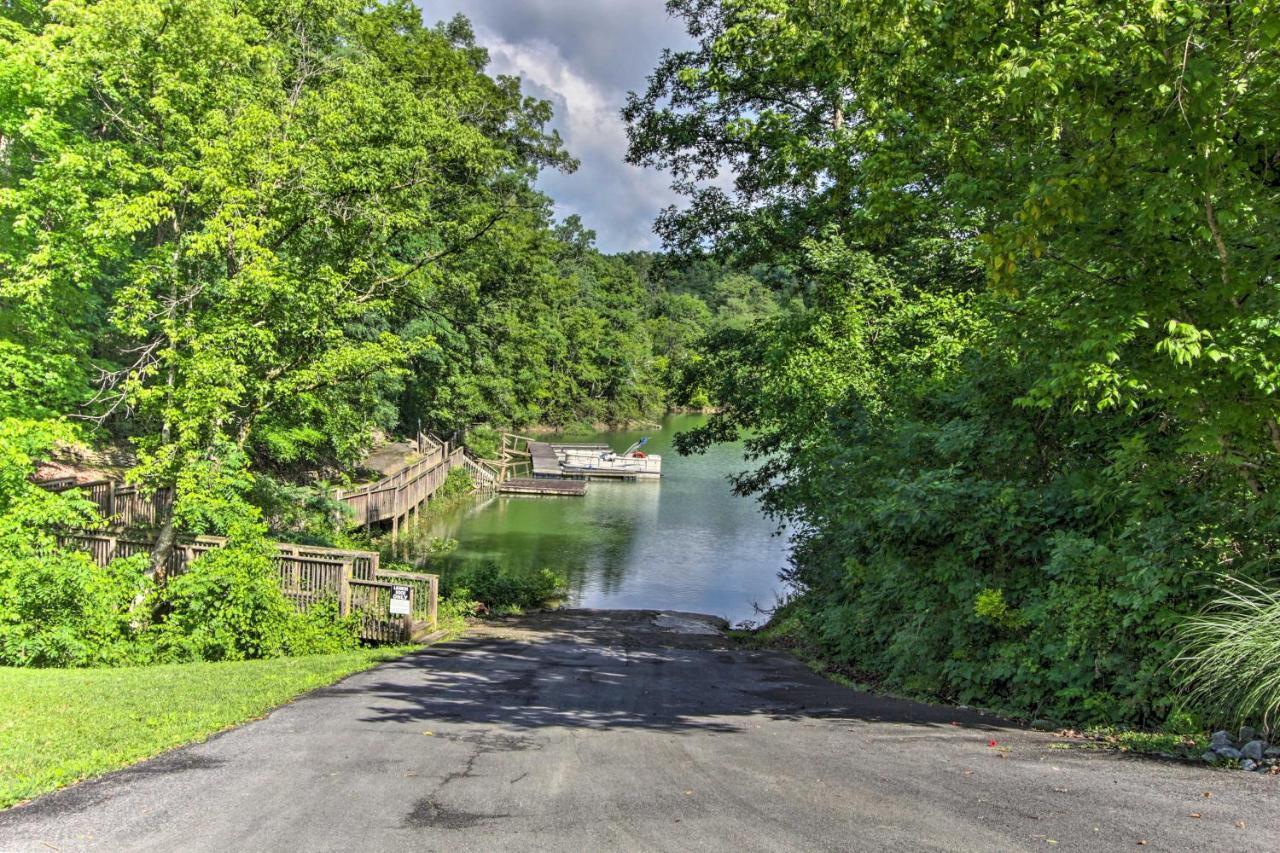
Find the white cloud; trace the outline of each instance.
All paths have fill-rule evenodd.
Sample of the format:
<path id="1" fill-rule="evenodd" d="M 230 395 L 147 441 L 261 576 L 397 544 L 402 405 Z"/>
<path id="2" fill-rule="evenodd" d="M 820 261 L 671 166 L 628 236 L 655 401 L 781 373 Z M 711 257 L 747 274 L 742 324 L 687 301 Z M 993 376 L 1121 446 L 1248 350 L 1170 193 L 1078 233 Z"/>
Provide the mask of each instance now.
<path id="1" fill-rule="evenodd" d="M 579 213 L 586 225 L 597 230 L 601 247 L 608 251 L 658 247 L 650 227 L 658 211 L 677 198 L 664 174 L 631 166 L 624 162 L 627 145 L 626 128 L 619 114 L 626 93 L 609 90 L 575 67 L 557 46 L 541 39 L 513 42 L 484 27 L 477 27 L 477 40 L 491 52 L 490 73 L 519 76 L 530 93 L 553 101 L 556 106 L 555 126 L 560 130 L 568 150 L 581 161 L 580 169 L 572 176 L 546 175 L 541 185 L 555 199 L 557 216 Z"/>
<path id="2" fill-rule="evenodd" d="M 447 0 L 425 4 L 428 18 L 445 18 L 459 10 L 471 18 L 478 42 L 490 52 L 489 73 L 519 76 L 526 93 L 552 101 L 555 108 L 554 127 L 559 130 L 570 153 L 581 162 L 576 174 L 544 173 L 538 185 L 554 199 L 557 217 L 578 213 L 586 226 L 598 231 L 598 243 L 604 251 L 659 248 L 651 226 L 659 210 L 677 201 L 666 174 L 625 164 L 626 129 L 620 115 L 627 89 L 640 89 L 662 49 L 679 38 L 680 29 L 667 17 L 661 0 L 632 0 L 618 7 L 607 3 L 582 5 L 551 0 L 505 0 L 485 3 Z"/>

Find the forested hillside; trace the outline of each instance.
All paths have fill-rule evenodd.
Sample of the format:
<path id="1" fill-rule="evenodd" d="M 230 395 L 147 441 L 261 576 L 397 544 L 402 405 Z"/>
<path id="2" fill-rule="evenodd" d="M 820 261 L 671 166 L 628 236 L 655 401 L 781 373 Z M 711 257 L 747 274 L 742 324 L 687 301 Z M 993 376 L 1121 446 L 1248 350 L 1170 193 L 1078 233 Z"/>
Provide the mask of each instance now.
<path id="1" fill-rule="evenodd" d="M 558 224 L 533 182 L 541 169 L 574 169 L 574 162 L 548 127 L 550 105 L 521 95 L 518 80 L 486 76 L 486 56 L 463 19 L 429 29 L 411 3 L 157 3 L 112 1 L 6 5 L 0 102 L 4 188 L 0 201 L 0 415 L 67 419 L 90 442 L 132 442 L 141 456 L 133 478 L 150 486 L 173 485 L 190 466 L 238 458 L 265 470 L 350 465 L 378 433 L 413 433 L 420 424 L 446 433 L 478 422 L 512 425 L 617 422 L 653 416 L 666 404 L 667 361 L 707 329 L 773 308 L 772 294 L 743 276 L 671 284 L 650 274 L 652 256 L 605 257 L 576 216 Z"/>
<path id="2" fill-rule="evenodd" d="M 671 0 L 698 46 L 663 56 L 646 91 L 628 103 L 632 162 L 671 168 L 691 198 L 658 224 L 675 254 L 710 245 L 730 265 L 766 264 L 791 269 L 805 299 L 774 318 L 719 332 L 686 377 L 725 408 L 686 444 L 691 451 L 747 431 L 758 466 L 738 483 L 800 532 L 790 575 L 801 597 L 775 616 L 772 632 L 813 648 L 830 663 L 897 689 L 1066 721 L 1190 724 L 1273 717 L 1280 705 L 1280 570 L 1278 564 L 1280 296 L 1276 279 L 1280 241 L 1280 9 L 1273 1 L 1041 2 Z"/>

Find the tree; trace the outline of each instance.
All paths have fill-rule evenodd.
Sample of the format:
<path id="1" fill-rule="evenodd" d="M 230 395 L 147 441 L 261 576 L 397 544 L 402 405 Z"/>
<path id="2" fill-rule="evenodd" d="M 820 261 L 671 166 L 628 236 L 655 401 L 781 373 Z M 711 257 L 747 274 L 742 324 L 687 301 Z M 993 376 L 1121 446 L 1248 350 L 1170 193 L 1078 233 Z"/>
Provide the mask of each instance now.
<path id="1" fill-rule="evenodd" d="M 489 78 L 464 20 L 430 31 L 409 2 L 246 3 L 216 0 L 176 4 L 123 0 L 95 3 L 70 0 L 46 7 L 47 23 L 34 31 L 8 30 L 0 60 L 0 133 L 5 141 L 6 192 L 0 200 L 5 341 L 0 366 L 8 375 L 40 375 L 43 383 L 5 403 L 37 398 L 136 439 L 140 463 L 131 476 L 151 488 L 192 483 L 179 474 L 246 445 L 263 422 L 278 436 L 330 412 L 331 442 L 369 428 L 369 384 L 402 374 L 411 358 L 438 346 L 432 336 L 399 333 L 441 285 L 452 261 L 504 220 L 543 202 L 529 188 L 538 168 L 572 166 L 555 135 L 544 131 L 550 108 L 520 94 L 518 80 Z M 160 571 L 173 535 L 167 523 L 152 564 Z"/>
<path id="2" fill-rule="evenodd" d="M 665 213 L 658 224 L 671 249 L 689 256 L 708 243 L 719 257 L 740 264 L 767 262 L 795 271 L 806 302 L 778 318 L 717 336 L 691 372 L 724 407 L 707 428 L 683 439 L 687 450 L 746 431 L 762 465 L 739 482 L 800 530 L 791 577 L 808 596 L 796 616 L 827 653 L 878 671 L 899 687 L 1078 719 L 1159 719 L 1174 707 L 1169 669 L 1171 628 L 1204 601 L 1206 572 L 1228 563 L 1254 577 L 1274 575 L 1277 471 L 1275 291 L 1277 86 L 1280 9 L 1272 2 L 1003 2 L 674 0 L 698 46 L 662 57 L 647 92 L 628 101 L 632 162 L 670 169 L 691 203 Z M 731 171 L 733 184 L 707 179 Z"/>

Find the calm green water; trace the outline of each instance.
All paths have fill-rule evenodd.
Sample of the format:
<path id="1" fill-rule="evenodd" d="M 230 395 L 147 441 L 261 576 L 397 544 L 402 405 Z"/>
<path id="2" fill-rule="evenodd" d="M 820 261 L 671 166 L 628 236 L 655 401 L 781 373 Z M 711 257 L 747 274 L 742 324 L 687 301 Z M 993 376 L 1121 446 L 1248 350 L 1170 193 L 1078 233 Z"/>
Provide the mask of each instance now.
<path id="1" fill-rule="evenodd" d="M 787 539 L 772 534 L 776 526 L 759 512 L 754 500 L 733 496 L 727 476 L 745 468 L 739 445 L 719 446 L 702 456 L 680 457 L 671 446 L 674 434 L 702 423 L 703 416 L 671 415 L 664 419 L 661 430 L 574 435 L 572 441 L 607 443 L 620 452 L 643 434 L 650 438 L 646 451 L 663 456 L 663 478 L 658 482 L 614 483 L 592 480 L 585 497 L 484 497 L 424 522 L 417 535 L 456 538 L 458 549 L 431 562 L 432 568 L 446 575 L 453 567 L 488 560 L 519 570 L 555 569 L 569 578 L 571 606 L 610 608 L 672 609 L 721 615 L 733 622 L 759 618 L 753 606 L 772 607 L 783 587 L 777 576 L 786 563 Z"/>

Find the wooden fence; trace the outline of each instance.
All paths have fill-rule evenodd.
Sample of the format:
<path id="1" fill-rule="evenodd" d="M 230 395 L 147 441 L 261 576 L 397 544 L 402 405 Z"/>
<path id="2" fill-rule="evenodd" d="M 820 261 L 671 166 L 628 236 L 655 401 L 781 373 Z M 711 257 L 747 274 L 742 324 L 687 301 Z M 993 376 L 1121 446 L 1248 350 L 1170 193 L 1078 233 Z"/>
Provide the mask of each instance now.
<path id="1" fill-rule="evenodd" d="M 74 478 L 65 478 L 40 484 L 46 489 L 56 492 L 77 488 L 98 507 L 101 516 L 110 526 L 124 528 L 147 527 L 159 527 L 170 512 L 173 501 L 172 489 L 164 488 L 148 494 L 136 486 L 105 479 L 78 484 Z"/>
<path id="2" fill-rule="evenodd" d="M 407 642 L 437 629 L 439 580 L 437 575 L 381 570 L 378 553 L 284 543 L 278 543 L 274 559 L 283 594 L 303 612 L 320 602 L 336 599 L 340 616 L 359 614 L 362 639 L 375 641 Z M 85 550 L 97 565 L 104 566 L 114 559 L 151 551 L 154 541 L 137 533 L 68 531 L 57 534 L 58 545 Z M 227 543 L 222 537 L 180 537 L 169 560 L 168 569 L 171 575 L 183 574 L 196 558 Z M 411 613 L 405 617 L 389 614 L 391 588 L 397 585 L 409 586 Z"/>
<path id="3" fill-rule="evenodd" d="M 414 626 L 414 587 L 409 585 L 410 614 L 399 616 L 390 615 L 391 593 L 396 584 L 386 581 L 350 580 L 350 591 L 352 612 L 358 613 L 361 619 L 360 632 L 362 637 L 375 641 L 402 642 L 413 636 Z M 435 623 L 431 622 L 432 629 L 434 631 Z"/>
<path id="4" fill-rule="evenodd" d="M 287 543 L 277 543 L 277 549 L 283 555 L 300 558 L 313 557 L 317 558 L 350 559 L 352 563 L 352 577 L 365 580 L 374 580 L 380 571 L 380 556 L 378 552 L 343 549 Z"/>
<path id="5" fill-rule="evenodd" d="M 139 531 L 106 532 L 71 531 L 58 533 L 57 538 L 59 546 L 76 548 L 88 552 L 97 565 L 105 566 L 114 559 L 129 557 L 138 554 L 151 554 L 155 539 Z M 170 555 L 165 567 L 168 574 L 177 575 L 185 571 L 191 562 L 210 550 L 223 546 L 226 540 L 218 537 L 180 537 Z"/>

